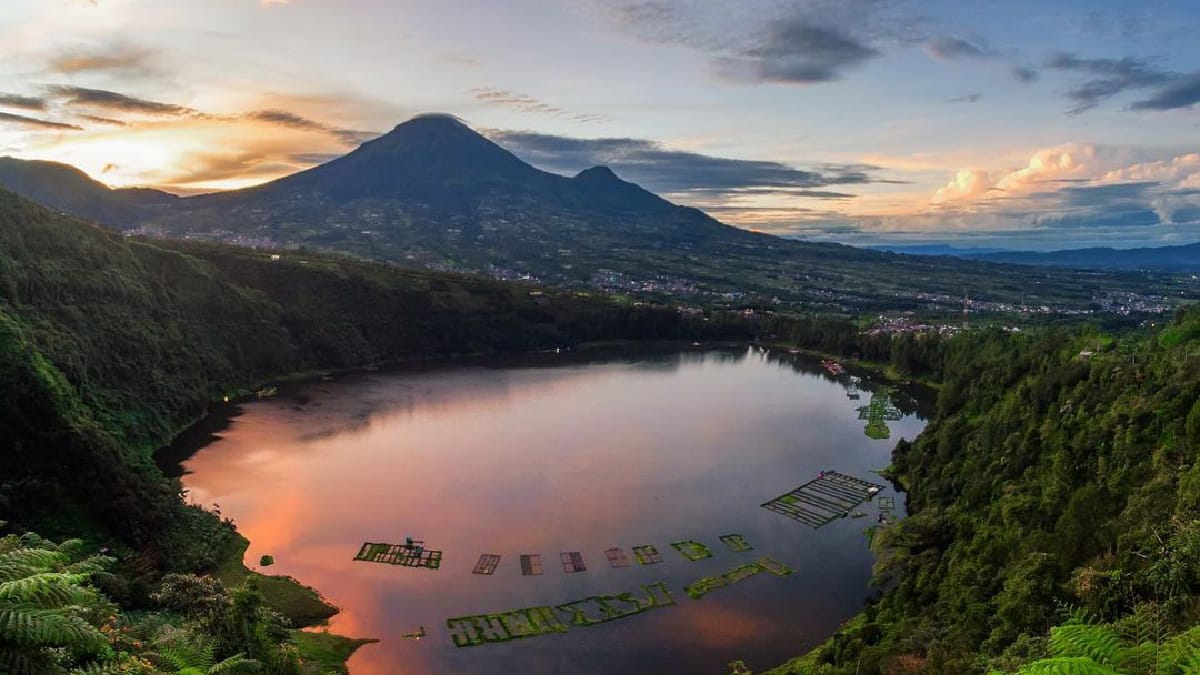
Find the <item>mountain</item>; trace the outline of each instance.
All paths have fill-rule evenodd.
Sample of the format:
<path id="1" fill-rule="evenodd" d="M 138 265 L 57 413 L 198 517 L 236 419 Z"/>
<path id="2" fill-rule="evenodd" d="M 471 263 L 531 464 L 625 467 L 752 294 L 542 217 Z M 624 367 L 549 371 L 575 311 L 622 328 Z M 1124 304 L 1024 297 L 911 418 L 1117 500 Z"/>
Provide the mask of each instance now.
<path id="1" fill-rule="evenodd" d="M 59 211 L 114 226 L 126 225 L 146 218 L 150 207 L 167 205 L 179 198 L 163 191 L 142 188 L 112 189 L 92 179 L 85 173 L 70 165 L 45 161 L 21 160 L 9 157 L 0 157 L 0 185 L 27 198 Z"/>
<path id="2" fill-rule="evenodd" d="M 948 256 L 971 260 L 989 261 L 999 263 L 1099 270 L 1147 270 L 1165 272 L 1194 272 L 1200 269 L 1200 242 L 1185 245 L 1128 249 L 1117 249 L 1101 247 L 1043 252 L 1014 250 L 995 248 L 964 248 L 939 244 L 911 245 L 883 245 L 867 247 L 873 250 L 913 255 Z"/>
<path id="3" fill-rule="evenodd" d="M 1012 251 L 970 256 L 975 258 L 994 262 L 1018 264 L 1105 270 L 1151 270 L 1195 273 L 1200 272 L 1200 242 L 1184 245 L 1131 249 L 1093 248 L 1044 252 Z"/>
<path id="4" fill-rule="evenodd" d="M 168 233 L 226 230 L 240 236 L 320 246 L 383 259 L 445 264 L 447 259 L 477 270 L 489 264 L 507 266 L 530 257 L 557 257 L 560 250 L 579 243 L 578 235 L 626 236 L 668 245 L 718 235 L 746 238 L 752 235 L 720 225 L 700 212 L 678 207 L 631 183 L 624 182 L 606 168 L 596 167 L 569 178 L 537 169 L 448 115 L 425 115 L 413 119 L 344 156 L 308 170 L 249 189 L 194 197 L 183 201 L 152 223 Z"/>
<path id="5" fill-rule="evenodd" d="M 69 213 L 157 237 L 217 240 L 258 246 L 326 250 L 413 267 L 538 280 L 557 287 L 627 293 L 707 304 L 770 303 L 771 307 L 844 312 L 892 309 L 958 309 L 964 293 L 982 302 L 1020 303 L 1079 309 L 1091 306 L 1111 291 L 1150 293 L 1171 282 L 1138 275 L 1051 272 L 1031 286 L 1027 269 L 949 258 L 898 255 L 831 244 L 790 240 L 724 225 L 698 209 L 673 204 L 599 166 L 569 177 L 538 170 L 449 115 L 423 115 L 400 124 L 390 132 L 320 166 L 248 189 L 173 199 L 103 188 L 76 173 L 11 185 L 17 191 Z"/>

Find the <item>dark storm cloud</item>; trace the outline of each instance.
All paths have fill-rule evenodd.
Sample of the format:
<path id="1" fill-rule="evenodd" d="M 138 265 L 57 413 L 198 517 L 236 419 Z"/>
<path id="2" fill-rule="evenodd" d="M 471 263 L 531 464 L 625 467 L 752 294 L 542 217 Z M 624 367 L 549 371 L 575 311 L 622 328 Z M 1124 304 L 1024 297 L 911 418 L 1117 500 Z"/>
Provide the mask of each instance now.
<path id="1" fill-rule="evenodd" d="M 46 102 L 43 98 L 25 96 L 16 94 L 0 93 L 0 107 L 4 107 L 35 111 L 45 110 L 47 106 Z"/>
<path id="2" fill-rule="evenodd" d="M 1089 78 L 1067 92 L 1067 97 L 1074 103 L 1068 112 L 1075 114 L 1092 109 L 1102 102 L 1127 90 L 1154 87 L 1170 82 L 1176 75 L 1156 68 L 1141 60 L 1129 57 L 1119 59 L 1103 58 L 1083 58 L 1067 53 L 1059 53 L 1046 62 L 1046 68 L 1081 73 Z"/>
<path id="3" fill-rule="evenodd" d="M 1168 85 L 1149 98 L 1142 100 L 1136 101 L 1130 106 L 1135 110 L 1167 110 L 1190 107 L 1200 101 L 1200 73 L 1181 78 Z"/>
<path id="4" fill-rule="evenodd" d="M 52 97 L 59 99 L 68 104 L 119 112 L 136 113 L 158 116 L 187 116 L 200 114 L 195 110 L 184 106 L 133 97 L 113 91 L 62 85 L 55 85 L 47 89 Z"/>
<path id="5" fill-rule="evenodd" d="M 738 56 L 721 58 L 716 61 L 720 74 L 731 79 L 755 82 L 773 82 L 806 84 L 832 81 L 838 79 L 847 71 L 879 55 L 878 51 L 839 29 L 808 24 L 799 19 L 775 24 L 769 29 L 761 44 L 743 51 Z"/>
<path id="6" fill-rule="evenodd" d="M 832 185 L 864 184 L 875 182 L 868 172 L 877 168 L 867 165 L 844 165 L 828 164 L 809 170 L 795 168 L 779 162 L 722 158 L 699 153 L 667 149 L 652 140 L 626 138 L 581 139 L 527 132 L 489 131 L 488 136 L 529 162 L 547 170 L 570 174 L 595 165 L 609 166 L 622 177 L 657 192 L 693 192 L 711 196 L 754 193 L 786 193 L 826 199 L 847 199 L 855 195 L 818 189 Z"/>
<path id="7" fill-rule="evenodd" d="M 22 115 L 4 112 L 0 112 L 0 123 L 25 127 L 32 128 L 81 131 L 81 127 L 75 125 L 29 117 Z"/>
<path id="8" fill-rule="evenodd" d="M 997 53 L 981 41 L 971 41 L 963 38 L 948 36 L 942 36 L 929 41 L 925 46 L 927 52 L 935 58 L 942 60 L 973 59 L 983 59 L 995 57 Z"/>

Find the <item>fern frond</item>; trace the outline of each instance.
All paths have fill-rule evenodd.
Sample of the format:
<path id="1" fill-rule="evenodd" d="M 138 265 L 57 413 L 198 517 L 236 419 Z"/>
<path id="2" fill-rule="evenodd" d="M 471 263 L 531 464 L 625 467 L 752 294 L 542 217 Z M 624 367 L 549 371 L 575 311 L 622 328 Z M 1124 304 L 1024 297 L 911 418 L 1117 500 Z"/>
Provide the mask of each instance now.
<path id="1" fill-rule="evenodd" d="M 0 603 L 18 604 L 23 603 L 33 604 L 45 608 L 75 604 L 82 605 L 93 599 L 95 595 L 80 585 L 88 581 L 89 575 L 83 574 L 67 574 L 55 572 L 44 572 L 5 582 L 0 582 Z"/>
<path id="2" fill-rule="evenodd" d="M 147 659 L 159 666 L 168 667 L 176 671 L 195 670 L 203 673 L 213 666 L 215 661 L 215 646 L 211 641 L 196 638 L 182 631 L 169 631 L 158 643 L 157 651 L 147 655 Z"/>
<path id="3" fill-rule="evenodd" d="M 35 573 L 54 570 L 66 564 L 67 558 L 63 555 L 55 551 L 35 548 L 18 548 L 0 554 L 0 582 L 11 581 Z"/>
<path id="4" fill-rule="evenodd" d="M 1157 673 L 1182 673 L 1182 675 L 1200 675 L 1200 626 L 1196 626 L 1185 632 L 1175 636 L 1161 645 L 1158 651 Z"/>
<path id="5" fill-rule="evenodd" d="M 1107 666 L 1097 663 L 1088 657 L 1055 657 L 1057 658 L 1044 659 L 1027 665 L 1018 670 L 1016 675 L 1123 675 L 1123 674 Z"/>
<path id="6" fill-rule="evenodd" d="M 207 675 L 247 675 L 260 672 L 261 668 L 261 664 L 256 660 L 246 658 L 239 654 L 228 658 L 214 665 L 207 671 Z"/>
<path id="7" fill-rule="evenodd" d="M 1058 657 L 1085 657 L 1100 665 L 1111 667 L 1120 666 L 1124 655 L 1120 639 L 1112 628 L 1104 625 L 1076 624 L 1068 624 L 1052 628 L 1049 643 L 1049 650 L 1052 655 Z"/>
<path id="8" fill-rule="evenodd" d="M 10 607 L 0 607 L 0 642 L 11 644 L 21 647 L 42 647 L 69 646 L 80 651 L 96 649 L 104 643 L 103 634 L 74 613 L 65 613 L 60 609 L 47 609 L 26 605 L 18 605 Z"/>

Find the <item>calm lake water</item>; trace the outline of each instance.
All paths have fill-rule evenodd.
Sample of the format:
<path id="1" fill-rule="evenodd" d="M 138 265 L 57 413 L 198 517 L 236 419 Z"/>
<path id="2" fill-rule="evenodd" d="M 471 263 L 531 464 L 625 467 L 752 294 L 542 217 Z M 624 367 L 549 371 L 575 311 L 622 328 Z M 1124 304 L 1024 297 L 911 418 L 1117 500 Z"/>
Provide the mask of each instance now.
<path id="1" fill-rule="evenodd" d="M 349 663 L 353 675 L 452 673 L 726 673 L 726 663 L 740 658 L 756 669 L 774 665 L 820 642 L 863 605 L 872 561 L 863 532 L 878 514 L 876 503 L 866 504 L 867 518 L 838 520 L 817 531 L 759 507 L 828 468 L 883 483 L 869 471 L 885 467 L 896 438 L 913 438 L 924 426 L 906 392 L 899 392 L 904 418 L 890 423 L 892 440 L 870 440 L 856 411 L 872 397 L 848 398 L 848 377 L 833 379 L 814 360 L 740 349 L 598 356 L 546 355 L 351 375 L 285 389 L 276 398 L 240 405 L 213 439 L 184 461 L 186 487 L 200 504 L 217 504 L 252 542 L 245 560 L 253 566 L 264 553 L 276 557 L 270 573 L 291 575 L 317 588 L 343 611 L 330 624 L 335 633 L 383 639 L 362 649 Z M 635 592 L 654 582 L 665 582 L 677 604 L 597 625 L 500 644 L 455 648 L 445 619 Z M 445 553 L 437 571 L 352 561 L 363 541 L 402 543 L 408 534 Z M 752 561 L 764 554 L 797 570 L 788 578 L 762 573 L 692 601 L 683 586 Z M 610 569 L 604 550 L 656 544 L 664 563 Z M 689 538 L 710 546 L 713 557 L 690 563 L 669 545 Z M 743 533 L 755 551 L 735 554 L 717 540 L 727 533 Z M 541 554 L 544 576 L 521 576 L 519 554 Z M 565 575 L 558 554 L 580 551 L 588 571 Z M 492 577 L 470 573 L 482 553 L 503 556 Z M 422 625 L 429 635 L 418 642 L 399 638 Z"/>

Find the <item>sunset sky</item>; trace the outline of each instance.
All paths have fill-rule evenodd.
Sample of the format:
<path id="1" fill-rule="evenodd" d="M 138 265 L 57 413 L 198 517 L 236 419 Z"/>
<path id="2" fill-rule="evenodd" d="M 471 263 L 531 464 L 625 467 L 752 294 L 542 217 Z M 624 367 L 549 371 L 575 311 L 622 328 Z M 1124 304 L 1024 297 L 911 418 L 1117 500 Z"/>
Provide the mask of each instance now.
<path id="1" fill-rule="evenodd" d="M 1160 245 L 1200 240 L 1200 5 L 1193 1 L 922 0 L 706 1 L 694 0 L 4 0 L 0 5 L 0 155 L 68 162 L 112 186 L 150 185 L 185 194 L 249 186 L 328 160 L 419 112 L 449 111 L 540 168 L 568 174 L 598 163 L 675 201 L 703 208 L 725 222 L 781 234 L 856 244 L 925 243 L 1046 249 L 1098 245 Z"/>

